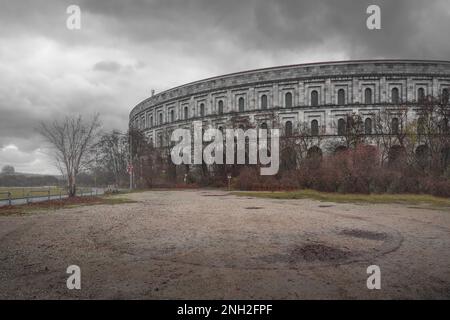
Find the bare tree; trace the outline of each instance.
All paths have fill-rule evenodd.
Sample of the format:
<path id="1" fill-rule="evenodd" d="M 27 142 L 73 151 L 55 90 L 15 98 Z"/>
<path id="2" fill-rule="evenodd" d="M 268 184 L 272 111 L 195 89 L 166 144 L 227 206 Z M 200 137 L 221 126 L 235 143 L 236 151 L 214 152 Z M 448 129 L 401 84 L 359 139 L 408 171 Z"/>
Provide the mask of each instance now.
<path id="1" fill-rule="evenodd" d="M 9 165 L 5 165 L 4 167 L 3 165 L 1 172 L 2 174 L 6 174 L 10 175 L 15 173 L 15 168 L 13 166 Z"/>
<path id="2" fill-rule="evenodd" d="M 390 160 L 391 162 L 395 159 L 400 159 L 404 154 L 408 138 L 410 135 L 410 126 L 408 126 L 408 108 L 400 106 L 398 108 L 388 109 L 384 109 L 377 113 L 375 117 L 374 133 L 378 144 L 381 148 L 381 163 L 384 164 Z"/>
<path id="3" fill-rule="evenodd" d="M 116 130 L 111 131 L 113 132 L 103 134 L 100 138 L 96 146 L 97 154 L 97 161 L 96 165 L 99 165 L 102 170 L 108 173 L 108 176 L 112 178 L 116 186 L 123 186 L 127 184 L 128 175 L 127 172 L 127 165 L 129 161 L 129 135 L 123 134 Z"/>
<path id="4" fill-rule="evenodd" d="M 83 119 L 81 115 L 73 117 L 67 117 L 60 121 L 56 120 L 50 123 L 41 122 L 38 131 L 48 142 L 53 152 L 52 154 L 57 166 L 63 175 L 67 180 L 69 198 L 76 195 L 76 180 L 78 173 L 90 162 L 90 152 L 95 143 L 97 132 L 100 126 L 99 115 L 97 114 L 88 120 Z"/>

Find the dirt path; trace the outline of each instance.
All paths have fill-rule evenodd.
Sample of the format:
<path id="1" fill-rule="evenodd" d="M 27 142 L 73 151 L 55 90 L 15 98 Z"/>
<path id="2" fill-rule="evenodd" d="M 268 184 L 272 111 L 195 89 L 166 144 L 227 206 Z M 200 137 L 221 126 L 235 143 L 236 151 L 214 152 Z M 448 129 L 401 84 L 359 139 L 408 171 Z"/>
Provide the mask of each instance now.
<path id="1" fill-rule="evenodd" d="M 361 298 L 450 298 L 450 212 L 398 205 L 366 205 L 325 203 L 312 200 L 280 200 L 240 197 L 213 190 L 194 191 L 155 191 L 127 195 L 138 202 L 118 205 L 102 205 L 65 209 L 50 213 L 0 217 L 0 298 L 147 298 L 151 299 L 182 298 L 236 299 Z M 67 290 L 66 285 L 66 267 L 73 264 L 81 266 L 82 290 Z M 366 267 L 374 264 L 381 268 L 381 290 L 368 290 L 366 286 Z"/>

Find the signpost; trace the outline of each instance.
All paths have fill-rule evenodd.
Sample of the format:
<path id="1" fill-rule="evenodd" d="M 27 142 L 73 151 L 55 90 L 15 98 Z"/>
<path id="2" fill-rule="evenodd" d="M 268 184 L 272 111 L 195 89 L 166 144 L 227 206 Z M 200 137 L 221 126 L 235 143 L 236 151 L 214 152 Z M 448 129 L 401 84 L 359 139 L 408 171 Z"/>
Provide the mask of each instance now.
<path id="1" fill-rule="evenodd" d="M 129 188 L 131 191 L 132 187 L 133 179 L 132 180 L 133 174 L 133 166 L 130 162 L 130 164 L 128 164 L 127 169 L 128 174 L 129 172 L 130 178 L 130 184 Z"/>

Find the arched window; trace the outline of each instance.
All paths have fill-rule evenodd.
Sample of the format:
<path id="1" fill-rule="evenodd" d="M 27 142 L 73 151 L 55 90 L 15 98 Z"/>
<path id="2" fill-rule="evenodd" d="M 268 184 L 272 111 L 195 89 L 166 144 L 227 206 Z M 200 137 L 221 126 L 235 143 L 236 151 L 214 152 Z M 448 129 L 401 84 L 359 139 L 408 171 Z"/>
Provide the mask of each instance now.
<path id="1" fill-rule="evenodd" d="M 292 136 L 293 129 L 292 124 L 292 122 L 291 121 L 287 121 L 285 124 L 285 135 L 288 136 Z"/>
<path id="2" fill-rule="evenodd" d="M 394 104 L 398 104 L 399 102 L 399 92 L 398 88 L 392 88 L 391 93 L 391 102 Z"/>
<path id="3" fill-rule="evenodd" d="M 262 95 L 261 98 L 261 109 L 267 109 L 267 95 Z"/>
<path id="4" fill-rule="evenodd" d="M 345 135 L 346 129 L 346 123 L 344 119 L 342 118 L 341 117 L 338 121 L 338 135 Z"/>
<path id="5" fill-rule="evenodd" d="M 153 125 L 153 116 L 150 116 L 149 121 L 149 127 L 152 127 Z"/>
<path id="6" fill-rule="evenodd" d="M 372 90 L 370 88 L 366 88 L 364 93 L 365 99 L 365 104 L 371 104 L 372 102 Z"/>
<path id="7" fill-rule="evenodd" d="M 442 91 L 442 102 L 443 104 L 447 104 L 449 101 L 449 90 L 446 88 L 445 87 Z"/>
<path id="8" fill-rule="evenodd" d="M 318 121 L 314 119 L 314 120 L 311 121 L 311 135 L 314 136 L 318 136 L 319 134 L 319 130 Z"/>
<path id="9" fill-rule="evenodd" d="M 389 149 L 388 154 L 388 162 L 391 166 L 392 165 L 403 159 L 404 159 L 405 153 L 405 148 L 399 145 L 394 145 Z"/>
<path id="10" fill-rule="evenodd" d="M 175 120 L 174 110 L 172 109 L 170 112 L 170 118 L 171 122 L 174 122 Z"/>
<path id="11" fill-rule="evenodd" d="M 322 150 L 317 146 L 313 146 L 307 150 L 307 158 L 309 158 L 315 160 L 321 160 L 322 156 Z"/>
<path id="12" fill-rule="evenodd" d="M 419 102 L 423 102 L 425 98 L 425 93 L 424 88 L 419 88 L 417 92 L 417 101 Z"/>
<path id="13" fill-rule="evenodd" d="M 368 135 L 372 134 L 372 119 L 370 118 L 366 118 L 364 124 L 365 134 L 369 134 Z"/>
<path id="14" fill-rule="evenodd" d="M 218 105 L 218 114 L 221 114 L 219 115 L 223 114 L 224 110 L 223 111 L 224 107 L 223 102 L 222 100 L 219 100 Z"/>
<path id="15" fill-rule="evenodd" d="M 268 128 L 267 123 L 263 122 L 260 127 L 262 129 L 267 129 Z"/>
<path id="16" fill-rule="evenodd" d="M 311 91 L 311 105 L 314 106 L 318 106 L 319 102 L 318 101 L 318 92 L 316 90 L 312 90 L 314 91 Z"/>
<path id="17" fill-rule="evenodd" d="M 392 119 L 391 124 L 391 133 L 394 134 L 398 134 L 399 132 L 399 122 L 398 117 L 397 119 L 396 117 Z"/>
<path id="18" fill-rule="evenodd" d="M 344 105 L 345 103 L 345 93 L 344 89 L 339 89 L 338 92 L 338 99 L 337 104 L 340 105 Z"/>
<path id="19" fill-rule="evenodd" d="M 285 95 L 285 107 L 287 108 L 291 108 L 292 106 L 292 94 L 289 92 L 288 91 Z"/>
<path id="20" fill-rule="evenodd" d="M 184 119 L 188 119 L 189 115 L 188 107 L 184 107 Z"/>
<path id="21" fill-rule="evenodd" d="M 200 116 L 203 117 L 205 116 L 205 107 L 204 103 L 201 103 L 200 106 Z"/>
<path id="22" fill-rule="evenodd" d="M 240 97 L 238 100 L 238 104 L 239 112 L 244 112 L 245 110 L 245 101 L 243 97 Z"/>
<path id="23" fill-rule="evenodd" d="M 416 148 L 415 155 L 416 161 L 419 166 L 419 167 L 424 168 L 428 165 L 429 161 L 429 158 L 430 154 L 429 149 L 427 145 L 420 145 Z"/>
<path id="24" fill-rule="evenodd" d="M 159 123 L 160 125 L 163 124 L 163 116 L 162 112 L 160 113 L 159 114 Z"/>

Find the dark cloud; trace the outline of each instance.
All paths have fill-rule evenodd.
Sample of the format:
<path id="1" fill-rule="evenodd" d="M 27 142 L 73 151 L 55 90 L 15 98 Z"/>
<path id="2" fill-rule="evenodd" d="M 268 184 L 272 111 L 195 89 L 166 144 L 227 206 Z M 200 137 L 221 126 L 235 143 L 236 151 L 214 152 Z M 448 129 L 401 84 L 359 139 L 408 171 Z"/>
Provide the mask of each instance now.
<path id="1" fill-rule="evenodd" d="M 97 71 L 116 72 L 120 71 L 122 67 L 120 64 L 114 61 L 101 61 L 94 64 L 93 69 L 93 70 Z"/>
<path id="2" fill-rule="evenodd" d="M 450 7 L 447 0 L 316 0 L 312 1 L 296 0 L 137 0 L 133 1 L 113 0 L 78 0 L 82 14 L 82 28 L 78 32 L 66 29 L 66 8 L 75 2 L 71 0 L 31 0 L 11 1 L 1 0 L 0 27 L 0 166 L 13 155 L 20 157 L 23 168 L 39 172 L 44 160 L 36 161 L 42 142 L 35 130 L 38 123 L 71 114 L 81 113 L 86 114 L 101 113 L 105 131 L 113 128 L 126 129 L 129 109 L 149 95 L 152 89 L 160 90 L 205 77 L 247 69 L 276 65 L 340 59 L 401 58 L 448 59 L 450 52 L 447 33 L 450 28 Z M 382 30 L 370 31 L 366 28 L 366 7 L 374 3 L 381 7 Z M 26 154 L 31 157 L 26 165 Z"/>

